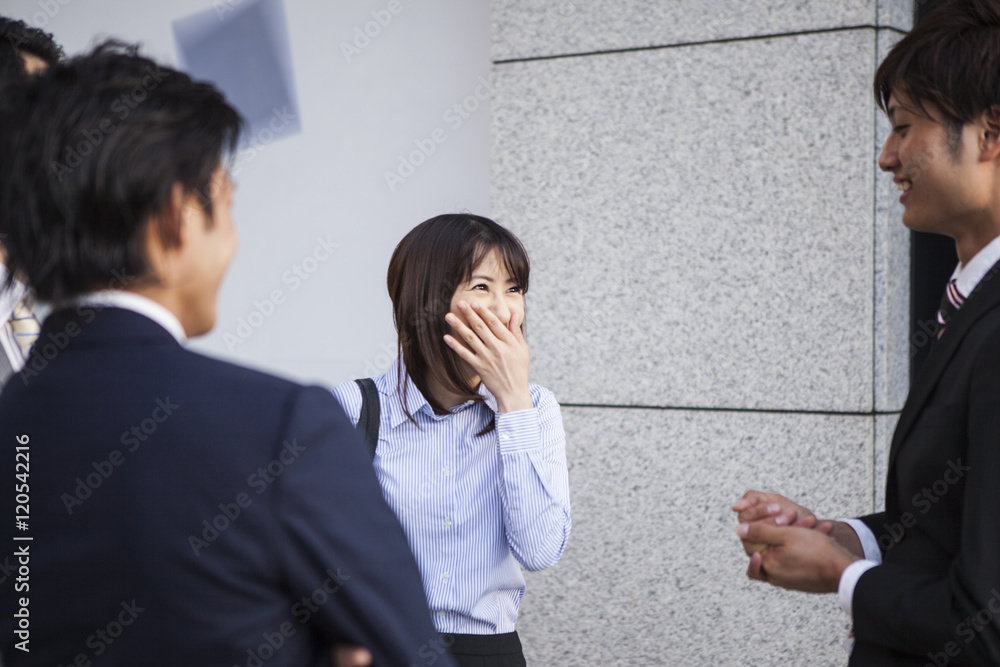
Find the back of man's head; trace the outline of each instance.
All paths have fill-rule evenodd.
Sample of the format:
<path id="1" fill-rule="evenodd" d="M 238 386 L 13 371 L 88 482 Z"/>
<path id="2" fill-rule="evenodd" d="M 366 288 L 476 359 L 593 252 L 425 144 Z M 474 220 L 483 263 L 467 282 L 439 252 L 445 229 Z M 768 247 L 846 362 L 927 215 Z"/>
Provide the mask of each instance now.
<path id="1" fill-rule="evenodd" d="M 237 146 L 241 124 L 239 115 L 211 85 L 192 81 L 187 75 L 138 56 L 134 47 L 108 42 L 86 55 L 55 65 L 41 76 L 10 84 L 0 99 L 0 233 L 5 233 L 10 273 L 24 276 L 42 301 L 59 302 L 114 284 L 121 275 L 152 279 L 146 248 L 146 233 L 158 234 L 165 248 L 178 243 L 177 218 L 166 215 L 175 183 L 187 193 L 196 194 L 210 217 L 212 176 L 223 158 Z"/>
<path id="2" fill-rule="evenodd" d="M 25 55 L 33 56 L 51 67 L 63 58 L 63 51 L 55 42 L 50 34 L 29 25 L 24 22 L 0 16 L 0 88 L 5 82 L 21 80 L 26 76 Z"/>
<path id="3" fill-rule="evenodd" d="M 877 71 L 874 83 L 876 99 L 883 110 L 887 110 L 890 96 L 903 94 L 920 111 L 929 116 L 925 105 L 931 103 L 942 115 L 951 135 L 955 136 L 962 126 L 972 121 L 985 111 L 1000 104 L 1000 0 L 949 0 L 926 16 L 893 49 Z"/>

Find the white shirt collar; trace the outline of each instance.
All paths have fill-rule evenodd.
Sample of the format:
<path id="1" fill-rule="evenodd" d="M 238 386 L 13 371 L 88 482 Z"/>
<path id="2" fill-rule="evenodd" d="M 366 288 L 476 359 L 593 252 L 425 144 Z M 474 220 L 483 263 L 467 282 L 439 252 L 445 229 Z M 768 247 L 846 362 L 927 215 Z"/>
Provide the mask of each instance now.
<path id="1" fill-rule="evenodd" d="M 963 297 L 968 297 L 989 271 L 1000 259 L 1000 235 L 978 252 L 969 262 L 964 265 L 960 262 L 952 274 L 952 279 L 956 280 L 956 286 Z"/>
<path id="2" fill-rule="evenodd" d="M 178 318 L 170 311 L 160 304 L 146 297 L 130 292 L 119 290 L 106 290 L 87 294 L 75 300 L 76 304 L 85 305 L 120 308 L 140 314 L 154 321 L 168 331 L 178 342 L 184 344 L 187 340 L 187 336 Z"/>

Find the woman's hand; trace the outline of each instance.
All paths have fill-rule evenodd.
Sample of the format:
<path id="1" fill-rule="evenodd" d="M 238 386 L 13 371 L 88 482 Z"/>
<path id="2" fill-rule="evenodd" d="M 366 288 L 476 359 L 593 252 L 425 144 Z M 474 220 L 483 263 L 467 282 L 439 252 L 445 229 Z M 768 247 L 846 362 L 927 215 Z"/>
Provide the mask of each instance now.
<path id="1" fill-rule="evenodd" d="M 518 313 L 513 313 L 506 327 L 495 314 L 480 304 L 458 301 L 457 306 L 458 314 L 449 311 L 445 319 L 452 329 L 453 335 L 444 335 L 444 341 L 459 357 L 469 365 L 496 398 L 499 412 L 504 413 L 533 408 L 528 385 L 529 367 L 529 350 L 521 329 Z"/>

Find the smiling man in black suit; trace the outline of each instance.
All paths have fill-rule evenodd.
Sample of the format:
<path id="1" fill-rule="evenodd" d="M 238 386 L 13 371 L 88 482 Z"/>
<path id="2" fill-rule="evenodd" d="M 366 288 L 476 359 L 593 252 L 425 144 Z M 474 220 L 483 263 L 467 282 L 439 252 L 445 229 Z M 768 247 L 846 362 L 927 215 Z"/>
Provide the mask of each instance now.
<path id="1" fill-rule="evenodd" d="M 230 210 L 234 190 L 224 165 L 240 134 L 240 118 L 215 89 L 112 44 L 8 87 L 0 103 L 0 230 L 7 234 L 8 265 L 54 307 L 32 352 L 24 382 L 12 382 L 0 397 L 0 436 L 11 465 L 0 491 L 0 513 L 7 515 L 4 570 L 16 572 L 0 583 L 0 649 L 6 667 L 98 664 L 131 666 L 330 665 L 333 645 L 343 642 L 369 647 L 376 665 L 417 665 L 439 642 L 403 532 L 384 502 L 364 447 L 331 394 L 202 356 L 183 348 L 183 341 L 213 328 L 220 284 L 237 244 Z"/>
<path id="2" fill-rule="evenodd" d="M 851 666 L 1000 665 L 1000 365 L 1000 160 L 1000 0 L 951 0 L 925 18 L 895 46 L 877 72 L 875 83 L 876 98 L 893 125 L 878 162 L 881 168 L 894 176 L 904 208 L 903 223 L 911 229 L 953 237 L 960 261 L 946 289 L 936 327 L 937 338 L 903 408 L 890 448 L 885 511 L 850 521 L 818 521 L 811 512 L 779 495 L 750 491 L 734 507 L 741 521 L 738 532 L 750 557 L 748 575 L 789 589 L 836 593 L 855 624 Z"/>

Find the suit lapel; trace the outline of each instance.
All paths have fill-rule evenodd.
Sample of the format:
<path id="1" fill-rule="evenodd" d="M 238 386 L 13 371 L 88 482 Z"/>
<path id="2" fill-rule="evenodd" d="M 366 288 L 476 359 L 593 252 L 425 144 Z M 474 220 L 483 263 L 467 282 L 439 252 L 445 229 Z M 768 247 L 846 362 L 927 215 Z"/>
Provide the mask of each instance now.
<path id="1" fill-rule="evenodd" d="M 943 336 L 935 342 L 909 393 L 893 436 L 888 465 L 892 470 L 901 444 L 914 424 L 942 374 L 957 351 L 963 339 L 978 320 L 1000 303 L 1000 279 L 1000 262 L 997 262 L 983 278 L 948 324 Z"/>

